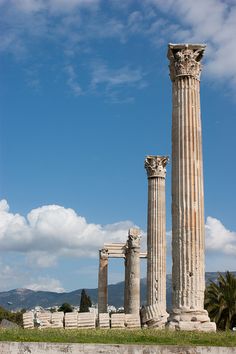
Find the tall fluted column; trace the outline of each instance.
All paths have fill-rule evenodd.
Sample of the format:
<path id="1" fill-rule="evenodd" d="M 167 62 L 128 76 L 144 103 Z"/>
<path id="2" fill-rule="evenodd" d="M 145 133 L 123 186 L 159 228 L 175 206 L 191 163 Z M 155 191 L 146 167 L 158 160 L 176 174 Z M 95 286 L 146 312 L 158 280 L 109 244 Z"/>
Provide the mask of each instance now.
<path id="1" fill-rule="evenodd" d="M 146 322 L 149 326 L 158 327 L 162 327 L 165 323 L 167 318 L 166 307 L 166 222 L 165 189 L 166 165 L 168 161 L 168 157 L 164 156 L 146 156 L 145 165 L 148 177 L 148 209 L 147 232 L 147 306 L 142 311 L 143 322 Z"/>
<path id="2" fill-rule="evenodd" d="M 170 77 L 172 81 L 172 193 L 172 256 L 173 260 L 172 277 L 172 296 L 173 310 L 169 320 L 169 326 L 177 329 L 194 330 L 215 330 L 215 324 L 210 322 L 207 312 L 204 308 L 205 275 L 204 266 L 204 203 L 202 149 L 202 139 L 200 109 L 200 80 L 201 66 L 200 62 L 206 45 L 196 44 L 169 44 L 168 57 L 170 61 Z"/>
<path id="3" fill-rule="evenodd" d="M 108 292 L 107 286 L 108 280 L 107 282 L 108 276 L 108 250 L 106 249 L 103 249 L 99 250 L 99 265 L 98 286 L 98 313 L 105 313 L 107 312 Z"/>
<path id="4" fill-rule="evenodd" d="M 127 271 L 125 274 L 128 279 L 125 283 L 127 287 L 126 310 L 125 308 L 127 314 L 131 314 L 139 316 L 140 304 L 140 229 L 133 228 L 129 230 L 127 246 L 126 254 L 126 258 L 127 264 L 126 263 Z"/>

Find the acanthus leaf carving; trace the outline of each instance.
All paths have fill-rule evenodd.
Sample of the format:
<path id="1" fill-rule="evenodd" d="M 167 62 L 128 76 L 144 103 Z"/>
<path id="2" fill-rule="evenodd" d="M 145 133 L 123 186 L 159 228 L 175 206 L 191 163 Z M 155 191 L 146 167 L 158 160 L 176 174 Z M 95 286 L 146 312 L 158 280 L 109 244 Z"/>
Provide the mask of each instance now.
<path id="1" fill-rule="evenodd" d="M 204 45 L 187 45 L 189 44 L 181 45 L 177 45 L 179 44 L 174 45 L 170 44 L 168 52 L 168 58 L 170 61 L 169 69 L 170 67 L 170 76 L 172 81 L 179 77 L 186 76 L 191 76 L 199 80 L 200 80 L 201 69 L 202 65 L 201 65 L 200 61 L 203 56 L 205 47 Z"/>
<path id="2" fill-rule="evenodd" d="M 166 166 L 169 160 L 169 157 L 167 156 L 156 156 L 150 155 L 146 157 L 145 162 L 145 168 L 147 172 L 148 178 L 159 177 L 165 178 L 166 176 Z"/>

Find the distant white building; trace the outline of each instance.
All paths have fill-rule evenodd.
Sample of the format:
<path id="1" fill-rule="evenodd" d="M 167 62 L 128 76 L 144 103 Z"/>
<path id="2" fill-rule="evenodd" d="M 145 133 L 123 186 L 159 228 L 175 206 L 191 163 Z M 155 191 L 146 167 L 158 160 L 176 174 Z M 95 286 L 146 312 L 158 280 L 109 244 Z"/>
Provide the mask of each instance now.
<path id="1" fill-rule="evenodd" d="M 107 308 L 109 313 L 112 312 L 117 312 L 117 311 L 116 307 L 112 305 L 108 305 Z"/>

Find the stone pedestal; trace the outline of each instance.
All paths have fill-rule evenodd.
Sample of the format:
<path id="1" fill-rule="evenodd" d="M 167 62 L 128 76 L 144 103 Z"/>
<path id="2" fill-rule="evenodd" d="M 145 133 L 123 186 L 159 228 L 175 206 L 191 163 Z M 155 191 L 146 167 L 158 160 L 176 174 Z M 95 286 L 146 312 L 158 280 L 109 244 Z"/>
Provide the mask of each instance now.
<path id="1" fill-rule="evenodd" d="M 165 188 L 166 166 L 169 157 L 163 156 L 147 156 L 145 162 L 145 167 L 147 171 L 148 179 L 148 209 L 147 232 L 147 306 L 141 310 L 142 318 L 142 322 L 143 322 L 152 327 L 163 327 L 166 321 L 168 315 L 166 311 L 166 222 L 165 199 Z"/>
<path id="2" fill-rule="evenodd" d="M 131 228 L 129 232 L 126 251 L 125 258 L 126 256 L 125 268 L 126 266 L 125 273 L 125 314 L 131 314 L 139 316 L 140 304 L 140 229 Z"/>
<path id="3" fill-rule="evenodd" d="M 98 286 L 98 313 L 105 313 L 107 312 L 108 292 L 107 288 L 108 276 L 108 250 L 104 248 L 104 249 L 99 250 L 99 265 Z"/>
<path id="4" fill-rule="evenodd" d="M 204 267 L 204 201 L 202 155 L 202 139 L 200 109 L 200 78 L 201 66 L 200 62 L 204 52 L 205 46 L 196 44 L 169 44 L 168 57 L 170 61 L 170 77 L 172 81 L 172 100 L 173 104 L 172 115 L 172 256 L 173 260 L 172 277 L 172 287 L 173 295 L 172 300 L 173 310 L 168 320 L 168 326 L 175 329 L 214 330 L 216 329 L 215 323 L 211 323 L 207 313 L 204 309 L 205 274 Z"/>
<path id="5" fill-rule="evenodd" d="M 106 329 L 110 328 L 110 317 L 109 313 L 99 313 L 98 316 L 98 327 L 101 328 Z"/>

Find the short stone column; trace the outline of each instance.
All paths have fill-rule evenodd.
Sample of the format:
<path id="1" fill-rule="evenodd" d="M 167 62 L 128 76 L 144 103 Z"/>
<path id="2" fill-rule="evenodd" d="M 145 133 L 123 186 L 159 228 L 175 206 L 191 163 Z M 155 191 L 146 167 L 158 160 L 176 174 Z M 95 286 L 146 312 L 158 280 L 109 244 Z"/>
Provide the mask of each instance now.
<path id="1" fill-rule="evenodd" d="M 104 248 L 104 249 L 99 250 L 99 264 L 98 285 L 98 313 L 107 313 L 108 291 L 107 287 L 108 283 L 108 250 Z"/>
<path id="2" fill-rule="evenodd" d="M 140 304 L 140 230 L 135 228 L 129 230 L 127 245 L 126 254 L 126 264 L 125 277 L 126 275 L 125 284 L 125 313 L 139 316 Z"/>
<path id="3" fill-rule="evenodd" d="M 142 321 L 147 323 L 148 326 L 155 327 L 163 327 L 166 321 L 168 315 L 166 311 L 166 222 L 165 189 L 166 165 L 168 161 L 168 157 L 164 156 L 147 156 L 145 160 L 145 166 L 148 178 L 148 206 L 147 229 L 147 306 L 142 311 Z"/>
<path id="4" fill-rule="evenodd" d="M 124 313 L 128 313 L 128 308 L 129 290 L 129 274 L 128 259 L 127 254 L 128 256 L 128 246 L 127 244 L 125 251 L 124 265 L 125 269 L 125 273 L 124 290 Z"/>
<path id="5" fill-rule="evenodd" d="M 205 50 L 205 45 L 197 44 L 169 44 L 168 55 L 170 62 L 170 77 L 172 81 L 172 197 L 172 257 L 173 261 L 172 276 L 172 301 L 173 309 L 168 322 L 168 326 L 175 329 L 212 331 L 216 329 L 215 323 L 211 323 L 207 312 L 204 308 L 205 275 L 204 264 L 204 202 L 202 148 L 202 138 L 200 108 L 200 80 L 201 66 L 200 62 Z"/>

